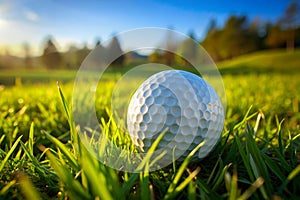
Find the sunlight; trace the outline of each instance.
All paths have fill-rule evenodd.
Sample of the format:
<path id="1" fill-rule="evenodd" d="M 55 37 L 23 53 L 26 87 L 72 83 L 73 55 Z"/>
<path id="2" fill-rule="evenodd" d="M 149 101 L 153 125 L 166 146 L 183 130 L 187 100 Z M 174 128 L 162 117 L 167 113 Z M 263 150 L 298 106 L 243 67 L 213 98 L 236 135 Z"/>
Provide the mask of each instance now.
<path id="1" fill-rule="evenodd" d="M 0 17 L 0 28 L 5 27 L 8 23 L 8 21 L 4 19 L 1 19 Z"/>

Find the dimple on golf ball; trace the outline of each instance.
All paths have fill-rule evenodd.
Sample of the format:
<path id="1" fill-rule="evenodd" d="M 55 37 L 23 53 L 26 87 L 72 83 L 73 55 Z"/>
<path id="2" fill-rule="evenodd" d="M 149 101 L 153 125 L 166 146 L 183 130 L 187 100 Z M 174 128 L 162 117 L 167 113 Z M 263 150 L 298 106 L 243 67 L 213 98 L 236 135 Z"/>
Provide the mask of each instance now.
<path id="1" fill-rule="evenodd" d="M 216 92 L 208 83 L 198 76 L 192 73 L 180 70 L 168 70 L 154 74 L 145 81 L 142 84 L 133 95 L 129 104 L 127 116 L 127 125 L 128 131 L 135 145 L 139 147 L 142 151 L 147 152 L 153 143 L 161 133 L 165 132 L 165 134 L 157 146 L 157 150 L 166 151 L 167 155 L 163 158 L 169 161 L 175 159 L 180 161 L 184 160 L 191 151 L 200 143 L 204 141 L 203 145 L 194 155 L 193 160 L 200 160 L 209 154 L 214 147 L 220 137 L 224 123 L 224 111 L 220 100 Z"/>

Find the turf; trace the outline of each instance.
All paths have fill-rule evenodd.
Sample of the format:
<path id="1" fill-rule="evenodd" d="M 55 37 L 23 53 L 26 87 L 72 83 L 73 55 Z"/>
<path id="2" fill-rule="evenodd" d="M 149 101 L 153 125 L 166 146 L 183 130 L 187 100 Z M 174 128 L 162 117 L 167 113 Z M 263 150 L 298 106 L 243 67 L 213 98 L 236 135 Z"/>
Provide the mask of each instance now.
<path id="1" fill-rule="evenodd" d="M 300 71 L 299 61 L 300 55 L 300 50 L 298 49 L 294 51 L 278 50 L 274 50 L 262 51 L 249 54 L 238 57 L 231 60 L 228 60 L 218 63 L 217 64 L 222 74 L 231 74 L 262 73 L 268 73 L 272 72 L 279 73 L 299 73 Z"/>
<path id="2" fill-rule="evenodd" d="M 0 86 L 1 97 L 6 97 L 0 99 L 0 199 L 187 199 L 295 199 L 299 198 L 300 178 L 300 121 L 299 106 L 300 86 L 299 74 L 294 71 L 281 73 L 282 68 L 276 61 L 273 71 L 257 73 L 256 68 L 260 66 L 268 69 L 268 55 L 281 56 L 286 66 L 293 66 L 293 62 L 289 63 L 290 53 L 282 52 L 262 52 L 228 61 L 220 65 L 227 96 L 227 106 L 226 119 L 222 136 L 212 153 L 200 162 L 192 163 L 189 156 L 183 163 L 176 162 L 162 169 L 152 172 L 130 173 L 108 167 L 91 155 L 84 146 L 82 140 L 78 136 L 78 132 L 89 137 L 88 141 L 98 149 L 100 156 L 111 156 L 116 163 L 123 157 L 107 147 L 105 137 L 96 139 L 99 134 L 93 127 L 79 127 L 75 124 L 72 114 L 72 95 L 73 83 L 68 81 L 61 81 L 58 88 L 56 82 L 52 79 L 33 84 L 29 82 L 15 86 Z M 96 103 L 97 114 L 102 132 L 116 145 L 129 151 L 137 151 L 126 133 L 121 127 L 117 118 L 111 114 L 110 96 L 116 82 L 116 78 L 122 75 L 114 73 L 109 75 L 105 82 L 105 86 L 97 90 L 99 94 Z M 243 71 L 243 63 L 252 63 L 252 71 L 248 73 L 234 73 L 237 67 Z M 139 169 L 149 169 L 149 153 L 139 165 Z M 154 150 L 159 141 L 153 145 Z M 232 69 L 226 72 L 222 69 Z M 300 53 L 296 51 L 294 57 Z M 82 99 L 86 98 L 83 92 Z M 264 60 L 266 64 L 260 64 Z"/>

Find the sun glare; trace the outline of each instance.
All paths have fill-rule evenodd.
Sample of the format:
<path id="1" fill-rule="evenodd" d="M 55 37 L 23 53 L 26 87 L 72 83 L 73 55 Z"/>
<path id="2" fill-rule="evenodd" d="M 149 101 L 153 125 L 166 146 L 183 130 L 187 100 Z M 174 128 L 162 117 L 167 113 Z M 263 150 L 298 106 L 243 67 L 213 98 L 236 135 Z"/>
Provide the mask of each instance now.
<path id="1" fill-rule="evenodd" d="M 3 27 L 5 27 L 8 23 L 8 21 L 4 19 L 1 19 L 0 17 L 0 28 Z"/>

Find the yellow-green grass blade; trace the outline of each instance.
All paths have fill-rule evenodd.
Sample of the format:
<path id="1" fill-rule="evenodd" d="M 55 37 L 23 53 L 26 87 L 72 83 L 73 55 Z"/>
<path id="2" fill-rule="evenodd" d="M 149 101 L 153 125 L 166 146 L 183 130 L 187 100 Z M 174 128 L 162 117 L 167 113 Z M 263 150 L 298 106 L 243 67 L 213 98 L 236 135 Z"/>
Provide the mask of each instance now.
<path id="1" fill-rule="evenodd" d="M 194 154 L 204 145 L 205 141 L 204 141 L 200 143 L 188 154 L 188 155 L 183 162 L 179 168 L 175 176 L 170 185 L 164 198 L 164 199 L 168 199 L 172 197 L 173 197 L 174 194 L 173 194 L 179 181 L 187 167 Z"/>
<path id="2" fill-rule="evenodd" d="M 67 147 L 61 142 L 57 139 L 51 135 L 45 132 L 46 137 L 54 144 L 58 147 L 67 159 L 68 160 L 70 165 L 73 167 L 78 171 L 80 170 L 79 164 L 78 163 L 75 157 Z"/>
<path id="3" fill-rule="evenodd" d="M 33 142 L 34 134 L 34 124 L 32 121 L 30 128 L 28 142 L 28 149 L 30 154 L 33 155 L 33 148 L 34 140 Z"/>
<path id="4" fill-rule="evenodd" d="M 228 199 L 231 200 L 236 200 L 239 195 L 238 184 L 238 177 L 236 167 L 233 171 L 233 175 L 232 175 L 230 183 L 230 187 L 228 188 L 230 188 L 229 195 Z"/>
<path id="5" fill-rule="evenodd" d="M 297 166 L 297 167 L 290 172 L 288 176 L 284 181 L 279 188 L 279 189 L 278 193 L 281 194 L 282 194 L 283 191 L 291 180 L 293 180 L 296 176 L 300 174 L 300 165 Z"/>
<path id="6" fill-rule="evenodd" d="M 5 195 L 10 189 L 10 188 L 16 184 L 16 180 L 13 180 L 9 182 L 0 190 L 0 196 Z"/>
<path id="7" fill-rule="evenodd" d="M 145 169 L 146 164 L 149 163 L 150 160 L 153 154 L 153 153 L 161 140 L 164 136 L 166 132 L 167 131 L 165 131 L 161 133 L 153 143 L 149 149 L 145 156 L 139 165 L 136 170 L 138 172 L 144 169 Z"/>
<path id="8" fill-rule="evenodd" d="M 22 147 L 22 148 L 29 159 L 33 164 L 35 167 L 35 169 L 45 177 L 47 177 L 47 175 L 45 172 L 49 173 L 48 174 L 53 174 L 54 176 L 54 173 L 50 170 L 40 165 L 40 164 L 36 158 L 35 158 L 33 154 L 30 153 L 30 152 L 24 143 L 21 141 L 20 143 Z"/>
<path id="9" fill-rule="evenodd" d="M 264 179 L 260 177 L 244 192 L 241 196 L 239 196 L 238 200 L 244 200 L 250 198 L 253 193 L 260 187 L 263 185 L 264 181 Z"/>
<path id="10" fill-rule="evenodd" d="M 5 135 L 2 135 L 0 139 L 0 146 L 3 141 L 4 141 Z"/>
<path id="11" fill-rule="evenodd" d="M 38 192 L 31 181 L 27 176 L 28 175 L 22 174 L 24 173 L 19 173 L 18 178 L 18 182 L 22 192 L 25 197 L 25 199 L 30 200 L 37 200 L 42 199 L 39 194 Z"/>
<path id="12" fill-rule="evenodd" d="M 79 154 L 80 153 L 79 146 L 79 137 L 77 133 L 76 128 L 75 122 L 73 118 L 73 115 L 70 109 L 69 110 L 69 105 L 67 101 L 59 84 L 57 82 L 59 92 L 63 105 L 63 107 L 67 116 L 68 121 L 70 129 L 72 144 L 74 147 L 75 155 Z"/>
<path id="13" fill-rule="evenodd" d="M 18 145 L 18 144 L 20 141 L 22 137 L 21 135 L 14 143 L 10 149 L 7 153 L 5 157 L 0 163 L 0 172 L 2 171 L 9 158 L 12 154 Z"/>
<path id="14" fill-rule="evenodd" d="M 192 181 L 200 171 L 200 167 L 198 167 L 191 173 L 190 173 L 188 177 L 176 187 L 174 191 L 174 195 L 178 194 L 180 192 L 191 182 L 192 182 Z"/>
<path id="15" fill-rule="evenodd" d="M 68 193 L 72 199 L 92 199 L 90 194 L 86 191 L 84 189 L 80 183 L 76 180 L 75 180 L 73 176 L 70 172 L 69 169 L 59 163 L 59 162 L 55 157 L 50 151 L 47 151 L 46 154 L 49 160 L 50 160 L 51 166 L 52 166 L 59 177 L 65 188 L 67 189 Z"/>

